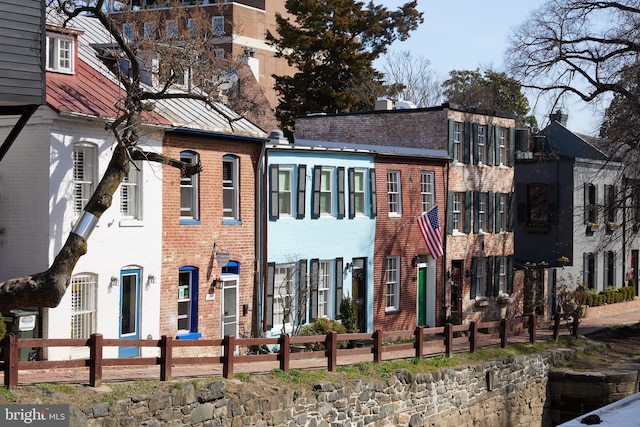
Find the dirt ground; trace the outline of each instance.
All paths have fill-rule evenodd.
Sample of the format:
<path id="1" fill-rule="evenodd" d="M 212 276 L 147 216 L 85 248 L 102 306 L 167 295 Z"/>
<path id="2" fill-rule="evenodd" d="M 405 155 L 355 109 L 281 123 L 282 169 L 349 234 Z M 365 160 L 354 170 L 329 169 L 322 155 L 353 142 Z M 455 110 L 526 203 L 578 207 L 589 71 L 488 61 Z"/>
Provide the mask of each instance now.
<path id="1" fill-rule="evenodd" d="M 640 323 L 632 325 L 615 327 L 600 330 L 586 335 L 586 337 L 592 340 L 604 344 L 601 349 L 588 351 L 582 356 L 573 361 L 571 367 L 577 370 L 587 370 L 600 368 L 613 369 L 640 369 Z"/>

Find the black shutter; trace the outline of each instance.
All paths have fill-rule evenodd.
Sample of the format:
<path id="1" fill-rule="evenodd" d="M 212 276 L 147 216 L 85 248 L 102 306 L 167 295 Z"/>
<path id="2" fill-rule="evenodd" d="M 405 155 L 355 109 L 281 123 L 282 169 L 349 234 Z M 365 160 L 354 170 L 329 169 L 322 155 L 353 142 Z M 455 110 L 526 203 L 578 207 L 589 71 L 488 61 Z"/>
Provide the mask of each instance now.
<path id="1" fill-rule="evenodd" d="M 509 163 L 509 166 L 514 166 L 515 164 L 515 128 L 509 128 L 509 135 L 508 150 L 509 150 L 507 158 Z"/>
<path id="2" fill-rule="evenodd" d="M 269 330 L 273 328 L 273 310 L 274 290 L 275 268 L 275 263 L 267 263 L 267 293 L 266 297 L 265 318 L 266 326 L 265 330 Z"/>
<path id="3" fill-rule="evenodd" d="M 471 123 L 468 121 L 464 121 L 464 150 L 463 157 L 465 165 L 471 163 Z"/>
<path id="4" fill-rule="evenodd" d="M 338 198 L 337 204 L 338 210 L 337 214 L 337 218 L 340 219 L 344 218 L 345 214 L 345 171 L 344 167 L 337 167 L 337 178 L 338 190 L 337 194 Z"/>
<path id="5" fill-rule="evenodd" d="M 494 256 L 490 256 L 486 258 L 486 285 L 485 296 L 491 296 L 493 293 L 493 270 Z"/>
<path id="6" fill-rule="evenodd" d="M 310 288 L 310 296 L 309 300 L 311 316 L 311 322 L 318 317 L 318 291 L 319 269 L 319 259 L 312 259 L 311 262 Z"/>
<path id="7" fill-rule="evenodd" d="M 472 126 L 473 136 L 472 134 L 473 150 L 473 164 L 477 165 L 478 163 L 479 154 L 478 139 L 478 131 L 479 127 L 478 123 L 473 123 Z"/>
<path id="8" fill-rule="evenodd" d="M 486 163 L 490 166 L 494 164 L 494 152 L 495 130 L 495 126 L 489 124 L 487 134 L 488 139 L 487 144 L 487 156 Z"/>
<path id="9" fill-rule="evenodd" d="M 494 231 L 494 193 L 490 191 L 490 192 L 487 193 L 487 201 L 488 205 L 487 218 L 488 225 L 486 230 L 485 231 L 489 233 L 493 233 Z"/>
<path id="10" fill-rule="evenodd" d="M 349 197 L 349 218 L 355 218 L 355 172 L 354 168 L 348 168 L 348 175 Z"/>
<path id="11" fill-rule="evenodd" d="M 298 168 L 297 191 L 297 205 L 296 218 L 300 219 L 304 218 L 306 213 L 305 211 L 306 203 L 306 165 L 299 165 Z"/>
<path id="12" fill-rule="evenodd" d="M 514 276 L 513 265 L 514 259 L 513 255 L 511 255 L 507 257 L 507 272 L 506 270 L 507 276 L 507 292 L 510 296 L 513 292 L 513 286 Z"/>
<path id="13" fill-rule="evenodd" d="M 494 259 L 494 267 L 493 288 L 493 293 L 492 293 L 494 297 L 498 295 L 499 293 L 499 286 L 500 268 L 501 264 L 503 261 L 502 257 L 496 256 L 494 257 L 490 257 Z"/>
<path id="14" fill-rule="evenodd" d="M 271 165 L 270 168 L 270 217 L 274 220 L 279 218 L 279 186 L 278 188 L 279 180 L 279 165 Z"/>
<path id="15" fill-rule="evenodd" d="M 450 190 L 448 191 L 447 206 L 447 234 L 452 234 L 453 232 L 453 208 L 454 192 Z"/>
<path id="16" fill-rule="evenodd" d="M 464 233 L 470 233 L 471 231 L 471 195 L 471 191 L 466 191 L 464 197 Z"/>
<path id="17" fill-rule="evenodd" d="M 477 293 L 476 284 L 477 284 L 475 279 L 477 275 L 477 266 L 478 260 L 477 256 L 472 258 L 471 267 L 471 281 L 470 294 L 470 298 L 473 299 L 476 297 Z"/>
<path id="18" fill-rule="evenodd" d="M 340 306 L 343 296 L 343 258 L 336 258 L 335 261 L 335 305 L 334 303 L 335 309 L 335 318 L 337 318 L 339 314 L 339 310 Z"/>
<path id="19" fill-rule="evenodd" d="M 473 215 L 474 220 L 473 227 L 473 232 L 477 234 L 479 231 L 479 213 L 480 203 L 479 205 L 480 198 L 479 196 L 480 192 L 474 190 L 473 195 L 473 207 L 474 205 L 473 212 L 474 210 Z"/>
<path id="20" fill-rule="evenodd" d="M 309 295 L 309 287 L 307 283 L 307 260 L 303 259 L 297 262 L 298 270 L 298 280 L 297 287 L 298 291 L 297 300 L 297 312 L 299 316 L 299 319 L 294 319 L 294 323 L 303 324 L 307 323 L 307 302 Z"/>
<path id="21" fill-rule="evenodd" d="M 375 169 L 371 168 L 369 171 L 370 182 L 371 202 L 371 218 L 375 218 L 377 215 L 377 202 L 376 179 L 376 174 Z"/>
<path id="22" fill-rule="evenodd" d="M 454 136 L 455 124 L 455 120 L 449 118 L 448 123 L 448 151 L 449 157 L 453 158 L 454 148 L 453 149 L 454 143 Z"/>
<path id="23" fill-rule="evenodd" d="M 318 165 L 314 166 L 313 183 L 312 211 L 312 218 L 320 218 L 320 193 L 321 177 L 322 167 Z"/>
<path id="24" fill-rule="evenodd" d="M 509 232 L 513 231 L 514 223 L 515 200 L 513 192 L 509 192 L 507 195 L 507 206 L 506 206 L 508 218 L 507 219 L 507 231 L 510 231 Z"/>

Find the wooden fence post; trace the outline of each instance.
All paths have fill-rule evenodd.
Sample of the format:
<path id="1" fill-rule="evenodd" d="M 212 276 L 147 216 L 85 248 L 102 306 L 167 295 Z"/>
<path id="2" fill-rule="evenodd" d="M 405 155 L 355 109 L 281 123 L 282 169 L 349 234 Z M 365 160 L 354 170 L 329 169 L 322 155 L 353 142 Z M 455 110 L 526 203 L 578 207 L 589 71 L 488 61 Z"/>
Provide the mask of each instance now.
<path id="1" fill-rule="evenodd" d="M 335 331 L 331 331 L 327 334 L 326 345 L 326 353 L 328 368 L 329 372 L 334 372 L 337 367 L 337 355 L 338 343 L 337 334 Z"/>
<path id="2" fill-rule="evenodd" d="M 289 371 L 290 357 L 290 338 L 288 334 L 282 334 L 279 340 L 280 350 L 279 354 L 280 358 L 280 369 L 285 372 Z"/>
<path id="3" fill-rule="evenodd" d="M 452 355 L 453 345 L 453 326 L 451 323 L 447 323 L 444 328 L 445 342 L 445 353 L 448 358 Z"/>
<path id="4" fill-rule="evenodd" d="M 378 363 L 382 361 L 382 345 L 383 339 L 382 341 L 383 334 L 381 330 L 375 330 L 373 336 L 373 340 L 374 350 L 373 348 L 374 356 L 374 363 Z"/>
<path id="5" fill-rule="evenodd" d="M 95 333 L 90 336 L 89 344 L 90 346 L 90 387 L 100 387 L 102 384 L 103 351 L 103 334 Z"/>
<path id="6" fill-rule="evenodd" d="M 11 389 L 17 388 L 18 382 L 18 371 L 17 367 L 18 361 L 18 354 L 17 339 L 14 334 L 8 334 L 3 338 L 4 367 L 4 383 L 6 388 Z"/>
<path id="7" fill-rule="evenodd" d="M 530 314 L 529 317 L 529 340 L 531 344 L 535 344 L 536 342 L 537 320 L 537 315 L 535 314 Z"/>
<path id="8" fill-rule="evenodd" d="M 172 343 L 173 337 L 164 335 L 161 337 L 160 348 L 161 355 L 160 364 L 160 381 L 170 381 L 172 376 Z"/>
<path id="9" fill-rule="evenodd" d="M 235 340 L 235 336 L 227 335 L 224 339 L 224 348 L 223 371 L 223 376 L 226 380 L 234 375 L 234 362 Z"/>
<path id="10" fill-rule="evenodd" d="M 477 342 L 478 334 L 477 336 L 478 331 L 477 322 L 473 321 L 472 320 L 469 327 L 470 335 L 469 337 L 470 353 L 475 353 L 477 349 Z"/>
<path id="11" fill-rule="evenodd" d="M 561 317 L 559 312 L 556 312 L 554 316 L 553 334 L 553 338 L 555 342 L 558 342 L 559 337 L 560 325 L 560 319 Z"/>
<path id="12" fill-rule="evenodd" d="M 424 348 L 423 350 L 424 340 L 424 327 L 420 326 L 417 326 L 414 332 L 415 338 L 415 357 L 418 358 L 422 358 L 424 354 Z"/>
<path id="13" fill-rule="evenodd" d="M 507 319 L 501 319 L 500 324 L 500 347 L 502 348 L 506 348 L 507 344 L 508 336 L 508 323 Z"/>

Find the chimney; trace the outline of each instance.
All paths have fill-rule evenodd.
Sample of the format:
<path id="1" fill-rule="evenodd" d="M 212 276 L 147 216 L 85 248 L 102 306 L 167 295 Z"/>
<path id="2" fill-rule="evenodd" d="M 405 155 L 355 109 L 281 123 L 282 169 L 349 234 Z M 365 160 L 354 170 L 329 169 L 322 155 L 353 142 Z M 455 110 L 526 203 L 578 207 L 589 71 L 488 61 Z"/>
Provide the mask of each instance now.
<path id="1" fill-rule="evenodd" d="M 281 130 L 275 129 L 277 130 L 272 130 L 269 135 L 270 142 L 273 144 L 288 144 L 289 142 L 287 138 L 285 138 L 283 133 Z"/>
<path id="2" fill-rule="evenodd" d="M 392 110 L 393 108 L 393 103 L 394 102 L 389 99 L 385 98 L 378 98 L 376 101 L 375 105 L 375 109 L 376 111 L 385 110 Z"/>
<path id="3" fill-rule="evenodd" d="M 567 122 L 568 118 L 568 114 L 563 114 L 562 110 L 558 109 L 555 113 L 551 113 L 549 116 L 551 122 L 556 121 L 566 127 Z"/>

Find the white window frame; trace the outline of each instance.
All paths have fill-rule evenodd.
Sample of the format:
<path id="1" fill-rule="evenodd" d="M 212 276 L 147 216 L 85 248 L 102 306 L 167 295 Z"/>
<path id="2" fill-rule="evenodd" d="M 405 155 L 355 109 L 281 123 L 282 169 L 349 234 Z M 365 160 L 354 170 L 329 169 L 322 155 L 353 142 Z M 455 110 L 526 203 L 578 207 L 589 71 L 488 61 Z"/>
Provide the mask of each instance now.
<path id="1" fill-rule="evenodd" d="M 463 217 L 462 214 L 462 208 L 464 205 L 464 193 L 458 192 L 454 192 L 453 196 L 452 217 L 452 228 L 454 232 L 462 232 L 462 225 L 463 227 L 462 221 Z"/>
<path id="2" fill-rule="evenodd" d="M 73 37 L 59 34 L 48 33 L 46 37 L 46 70 L 60 73 L 73 74 L 74 70 L 75 44 Z"/>
<path id="3" fill-rule="evenodd" d="M 295 295 L 296 283 L 296 266 L 293 262 L 288 264 L 279 264 L 275 266 L 274 275 L 273 315 L 273 327 L 281 330 L 284 324 L 294 324 L 296 311 L 295 307 L 296 301 Z M 289 318 L 285 318 L 285 308 L 288 304 L 291 308 L 289 310 Z"/>
<path id="4" fill-rule="evenodd" d="M 434 206 L 434 172 L 422 171 L 421 174 L 421 195 L 422 211 L 426 212 Z"/>
<path id="5" fill-rule="evenodd" d="M 180 182 L 180 220 L 190 220 L 199 221 L 199 174 L 195 174 L 190 177 L 181 177 Z M 198 154 L 190 151 L 184 151 L 180 153 L 181 161 L 193 164 L 197 164 L 198 160 Z M 189 202 L 189 206 L 185 205 L 186 199 L 183 200 L 183 190 L 188 189 L 190 193 Z"/>
<path id="6" fill-rule="evenodd" d="M 290 166 L 280 166 L 278 170 L 278 208 L 280 217 L 291 217 L 293 214 L 293 194 L 292 190 L 293 176 L 293 168 Z"/>
<path id="7" fill-rule="evenodd" d="M 73 192 L 74 208 L 74 212 L 78 215 L 81 213 L 94 192 L 96 187 L 98 167 L 97 166 L 97 148 L 94 144 L 81 142 L 73 145 L 73 178 L 74 188 Z"/>
<path id="8" fill-rule="evenodd" d="M 498 285 L 497 283 L 499 293 L 503 294 L 507 294 L 507 257 L 499 257 L 500 259 L 498 275 Z"/>
<path id="9" fill-rule="evenodd" d="M 225 34 L 225 23 L 224 16 L 213 16 L 212 19 L 212 34 L 215 36 L 220 36 Z"/>
<path id="10" fill-rule="evenodd" d="M 317 316 L 323 318 L 327 318 L 331 316 L 330 312 L 331 302 L 331 289 L 333 281 L 333 260 L 320 260 L 318 264 L 317 302 L 318 306 Z"/>
<path id="11" fill-rule="evenodd" d="M 498 157 L 497 161 L 500 166 L 506 165 L 506 158 L 507 136 L 507 129 L 503 127 L 498 127 Z"/>
<path id="12" fill-rule="evenodd" d="M 334 176 L 334 172 L 332 168 L 322 168 L 320 175 L 319 207 L 321 216 L 331 216 L 333 213 Z"/>
<path id="13" fill-rule="evenodd" d="M 132 23 L 124 23 L 122 26 L 122 34 L 124 38 L 130 42 L 134 41 L 135 39 L 135 25 Z"/>
<path id="14" fill-rule="evenodd" d="M 120 214 L 123 219 L 133 219 L 138 220 L 142 219 L 142 161 L 134 161 L 130 166 L 129 172 L 124 178 L 121 184 L 120 195 Z"/>
<path id="15" fill-rule="evenodd" d="M 223 219 L 239 220 L 239 196 L 240 192 L 239 183 L 239 160 L 236 156 L 225 155 L 223 158 L 223 175 L 222 179 L 223 189 Z M 231 167 L 231 179 L 225 178 L 224 173 L 225 167 Z M 231 206 L 228 206 L 229 202 L 231 202 Z"/>
<path id="16" fill-rule="evenodd" d="M 475 266 L 475 277 L 472 279 L 475 281 L 475 285 L 476 297 L 481 297 L 485 296 L 486 278 L 485 273 L 487 258 L 477 258 Z"/>
<path id="17" fill-rule="evenodd" d="M 487 219 L 488 213 L 488 194 L 483 192 L 477 193 L 478 197 L 478 228 L 479 232 L 486 232 Z"/>
<path id="18" fill-rule="evenodd" d="M 70 337 L 73 339 L 88 339 L 96 330 L 97 294 L 97 275 L 84 273 L 75 275 L 71 279 L 71 326 Z"/>
<path id="19" fill-rule="evenodd" d="M 454 162 L 463 162 L 462 151 L 462 122 L 454 122 L 453 141 L 453 158 Z"/>
<path id="20" fill-rule="evenodd" d="M 496 222 L 496 232 L 506 232 L 508 228 L 507 225 L 507 218 L 508 214 L 507 209 L 507 194 L 503 193 L 498 193 L 496 207 L 495 207 L 497 215 Z"/>
<path id="21" fill-rule="evenodd" d="M 385 288 L 386 292 L 385 299 L 385 311 L 395 311 L 399 310 L 399 301 L 400 293 L 399 295 L 400 273 L 400 256 L 391 256 L 386 258 L 385 281 L 386 284 Z"/>
<path id="22" fill-rule="evenodd" d="M 478 128 L 477 143 L 477 152 L 478 158 L 476 159 L 478 164 L 482 164 L 486 163 L 486 146 L 487 126 L 483 125 L 478 125 L 477 130 Z"/>
<path id="23" fill-rule="evenodd" d="M 387 173 L 387 188 L 388 210 L 388 215 L 391 217 L 398 217 L 402 215 L 401 181 L 400 171 L 394 170 L 388 170 Z"/>
<path id="24" fill-rule="evenodd" d="M 367 175 L 365 169 L 354 169 L 354 187 L 353 191 L 354 195 L 354 207 L 356 216 L 364 216 L 366 208 L 366 179 Z"/>

